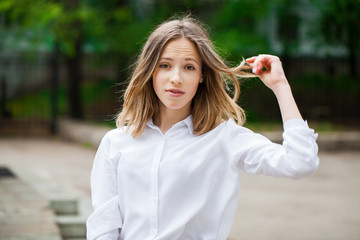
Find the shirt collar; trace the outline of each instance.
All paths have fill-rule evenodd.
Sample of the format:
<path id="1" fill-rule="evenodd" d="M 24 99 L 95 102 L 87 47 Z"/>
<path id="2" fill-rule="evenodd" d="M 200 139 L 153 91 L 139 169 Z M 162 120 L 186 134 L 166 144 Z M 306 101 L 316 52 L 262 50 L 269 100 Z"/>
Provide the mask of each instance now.
<path id="1" fill-rule="evenodd" d="M 193 120 L 192 115 L 190 115 L 182 121 L 180 122 L 183 122 L 188 128 L 190 135 L 193 135 L 194 133 Z"/>
<path id="2" fill-rule="evenodd" d="M 187 127 L 190 134 L 191 135 L 195 134 L 194 133 L 194 130 L 192 118 L 192 115 L 189 115 L 188 117 L 181 121 L 180 121 L 173 125 L 173 129 L 174 127 L 185 126 Z M 147 126 L 148 126 L 153 129 L 159 129 L 153 122 L 152 118 L 150 118 L 147 122 Z"/>

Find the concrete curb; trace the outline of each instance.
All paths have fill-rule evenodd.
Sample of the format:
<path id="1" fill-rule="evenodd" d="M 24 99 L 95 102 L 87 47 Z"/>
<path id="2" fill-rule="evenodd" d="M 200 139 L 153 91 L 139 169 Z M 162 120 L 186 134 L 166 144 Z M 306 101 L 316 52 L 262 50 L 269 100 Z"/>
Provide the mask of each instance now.
<path id="1" fill-rule="evenodd" d="M 88 123 L 81 121 L 72 120 L 68 119 L 60 119 L 57 126 L 58 128 L 58 135 L 63 138 L 69 140 L 85 144 L 89 144 L 96 148 L 100 144 L 101 140 L 105 134 L 107 132 L 112 129 L 105 127 L 99 126 L 94 124 Z"/>
<path id="2" fill-rule="evenodd" d="M 35 175 L 26 169 L 20 169 L 22 170 L 16 169 L 12 169 L 19 180 L 14 185 L 14 187 L 21 187 L 21 182 L 28 184 L 34 192 L 36 192 L 48 206 L 47 209 L 53 213 L 52 221 L 44 219 L 44 221 L 53 223 L 57 227 L 59 234 L 59 239 L 53 239 L 56 240 L 65 240 L 86 239 L 86 227 L 85 223 L 87 218 L 93 210 L 91 204 L 91 199 L 78 193 L 77 190 L 68 186 L 61 185 L 52 181 L 47 181 L 39 175 Z M 26 191 L 18 191 L 17 198 L 22 199 L 28 199 L 28 195 Z M 18 239 L 30 240 L 32 239 L 51 240 L 47 237 L 41 238 L 43 234 L 42 233 L 33 238 L 20 238 Z M 11 195 L 5 191 L 4 197 L 7 197 Z M 28 204 L 23 203 L 22 208 L 26 208 Z M 9 238 L 11 239 L 4 238 L 4 240 L 17 240 L 14 238 Z M 0 226 L 0 239 L 2 240 L 2 234 Z M 1 176 L 0 178 L 0 191 L 1 189 Z M 1 209 L 1 198 L 0 196 L 0 211 Z M 22 231 L 16 231 L 22 234 Z M 1 219 L 1 213 L 0 215 L 0 221 Z M 11 234 L 15 234 L 12 231 Z"/>
<path id="3" fill-rule="evenodd" d="M 58 122 L 58 134 L 65 139 L 71 140 L 77 142 L 85 144 L 89 144 L 96 148 L 99 144 L 101 140 L 105 133 L 112 129 L 104 127 L 89 123 L 67 119 L 60 119 Z M 319 133 L 319 138 L 318 136 L 317 142 L 321 151 L 332 151 L 347 150 L 360 151 L 360 131 L 345 131 L 343 132 L 333 132 Z M 281 143 L 282 141 L 282 132 L 278 131 L 274 132 L 258 132 L 265 136 L 274 142 Z"/>
<path id="4" fill-rule="evenodd" d="M 59 227 L 56 224 L 55 213 L 51 208 L 48 201 L 28 184 L 17 177 L 5 178 L 0 176 L 0 188 L 1 192 L 0 197 L 0 239 L 7 240 L 19 239 L 26 240 L 36 239 L 41 240 L 62 240 Z"/>

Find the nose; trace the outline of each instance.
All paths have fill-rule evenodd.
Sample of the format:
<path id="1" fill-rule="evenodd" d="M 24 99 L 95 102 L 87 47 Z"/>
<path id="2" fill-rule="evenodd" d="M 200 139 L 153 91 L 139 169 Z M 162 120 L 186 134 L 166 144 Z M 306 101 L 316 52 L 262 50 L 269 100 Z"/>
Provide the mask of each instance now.
<path id="1" fill-rule="evenodd" d="M 172 84 L 177 85 L 181 85 L 182 83 L 182 79 L 180 71 L 178 68 L 174 68 L 174 69 L 171 74 L 170 81 Z"/>

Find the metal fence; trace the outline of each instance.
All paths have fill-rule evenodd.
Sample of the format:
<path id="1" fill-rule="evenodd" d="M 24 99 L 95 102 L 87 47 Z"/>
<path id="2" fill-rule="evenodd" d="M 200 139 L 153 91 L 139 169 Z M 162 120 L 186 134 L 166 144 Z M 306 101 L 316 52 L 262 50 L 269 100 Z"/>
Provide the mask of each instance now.
<path id="1" fill-rule="evenodd" d="M 66 72 L 65 65 L 62 59 L 58 59 L 57 63 L 54 63 L 54 55 L 46 53 L 0 53 L 0 135 L 13 134 L 47 134 L 52 131 L 58 114 L 59 105 L 69 105 L 66 101 L 66 92 L 65 88 Z M 116 79 L 116 70 L 112 60 L 109 56 L 89 55 L 84 58 L 82 69 L 84 70 L 83 75 L 84 79 L 83 83 L 105 79 Z M 85 117 L 92 119 L 110 118 L 111 113 L 115 115 L 114 106 L 104 103 L 98 103 L 86 108 Z M 66 106 L 64 113 L 64 106 L 59 114 L 66 116 Z M 60 97 L 64 100 L 59 102 Z M 57 68 L 54 76 L 55 67 Z"/>
<path id="2" fill-rule="evenodd" d="M 0 87 L 1 91 L 0 101 L 1 105 L 0 132 L 2 134 L 29 132 L 42 133 L 47 132 L 50 125 L 48 116 L 50 110 L 48 101 L 43 101 L 33 93 L 49 87 L 48 67 L 49 55 L 45 54 L 31 54 L 9 53 L 0 53 Z"/>
<path id="3" fill-rule="evenodd" d="M 59 98 L 59 91 L 65 91 L 66 73 L 64 63 L 59 59 L 58 69 L 57 73 L 59 82 L 54 97 L 54 88 L 53 55 L 45 53 L 34 53 L 30 54 L 18 53 L 0 53 L 0 134 L 33 132 L 38 133 L 49 133 L 53 124 L 55 106 L 67 103 L 57 101 L 54 105 L 54 99 Z M 297 91 L 300 107 L 305 109 L 305 115 L 323 115 L 327 117 L 334 115 L 350 118 L 359 118 L 358 108 L 360 102 L 358 89 L 339 94 L 336 100 L 337 92 L 333 89 L 331 94 L 326 88 L 315 89 L 310 84 L 308 89 Z M 292 79 L 310 75 L 326 77 L 327 76 L 349 76 L 349 67 L 345 59 L 337 58 L 293 58 L 286 61 L 287 76 Z M 85 55 L 83 61 L 82 69 L 83 69 L 84 84 L 99 81 L 105 81 L 111 79 L 113 83 L 118 82 L 119 72 L 123 73 L 122 79 L 126 79 L 125 69 L 129 66 L 116 66 L 115 56 Z M 87 98 L 95 98 L 91 105 L 84 106 L 86 119 L 110 119 L 121 108 L 118 100 L 120 96 L 119 89 L 109 85 L 106 98 L 97 99 L 97 91 Z M 249 103 L 254 100 L 255 104 L 249 104 L 248 108 L 259 108 L 258 111 L 266 112 L 268 109 L 267 104 L 277 106 L 276 102 L 272 104 L 265 96 L 262 101 L 249 90 Z M 65 110 L 61 115 L 67 115 Z M 265 118 L 272 115 L 268 114 Z"/>

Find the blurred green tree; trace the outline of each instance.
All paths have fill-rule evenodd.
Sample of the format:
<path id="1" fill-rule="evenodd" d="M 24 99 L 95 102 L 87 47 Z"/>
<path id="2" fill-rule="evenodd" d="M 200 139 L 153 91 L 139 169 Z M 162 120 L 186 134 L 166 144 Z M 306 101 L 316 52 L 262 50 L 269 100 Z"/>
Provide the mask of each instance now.
<path id="1" fill-rule="evenodd" d="M 238 61 L 244 56 L 248 56 L 262 52 L 269 52 L 269 44 L 264 27 L 264 22 L 266 22 L 270 5 L 269 0 L 225 0 L 218 7 L 218 9 L 212 19 L 209 20 L 212 27 L 212 32 L 216 33 L 213 37 L 215 43 L 224 56 L 231 54 L 232 55 L 226 57 L 232 60 Z"/>
<path id="2" fill-rule="evenodd" d="M 360 0 L 329 0 L 325 1 L 317 0 L 312 0 L 312 2 L 321 12 L 319 24 L 318 28 L 321 32 L 325 42 L 331 45 L 343 45 L 347 48 L 348 62 L 350 69 L 350 75 L 354 77 L 358 76 L 357 67 L 357 59 L 360 53 L 360 40 L 359 42 L 360 35 Z"/>
<path id="3" fill-rule="evenodd" d="M 83 114 L 80 95 L 80 85 L 82 76 L 80 67 L 81 57 L 81 46 L 83 41 L 82 20 L 86 15 L 85 11 L 79 11 L 80 0 L 52 1 L 40 0 L 36 1 L 22 0 L 5 0 L 0 3 L 0 11 L 5 15 L 8 20 L 8 27 L 19 28 L 23 30 L 22 38 L 26 38 L 30 31 L 33 37 L 28 39 L 29 41 L 42 42 L 47 42 L 53 49 L 59 49 L 64 56 L 67 68 L 67 78 L 69 111 L 70 116 L 74 118 L 81 118 Z"/>
<path id="4" fill-rule="evenodd" d="M 128 72 L 124 71 L 132 60 L 146 39 L 146 37 L 157 24 L 176 14 L 190 14 L 206 23 L 210 26 L 210 34 L 221 55 L 236 64 L 244 57 L 258 54 L 262 52 L 280 54 L 274 48 L 269 35 L 276 35 L 282 47 L 282 60 L 286 68 L 286 56 L 292 56 L 298 45 L 298 31 L 299 19 L 297 9 L 299 1 L 283 0 L 272 1 L 268 0 L 187 0 L 174 1 L 170 0 L 109 0 L 105 1 L 99 0 L 0 0 L 0 13 L 6 17 L 8 23 L 16 27 L 20 26 L 24 30 L 22 37 L 34 42 L 46 43 L 50 48 L 59 50 L 65 61 L 68 75 L 67 87 L 68 93 L 69 115 L 74 118 L 79 118 L 83 117 L 80 89 L 80 85 L 82 81 L 82 64 L 84 52 L 89 53 L 103 54 L 112 58 L 116 64 L 117 74 L 117 82 L 121 82 L 128 78 Z M 277 33 L 273 34 L 276 29 Z"/>
<path id="5" fill-rule="evenodd" d="M 59 49 L 60 54 L 63 56 L 67 70 L 67 90 L 69 115 L 73 118 L 83 118 L 83 107 L 81 101 L 81 95 L 80 88 L 83 74 L 82 66 L 84 46 L 88 44 L 93 52 L 110 52 L 114 55 L 118 54 L 116 59 L 121 63 L 136 51 L 137 42 L 132 41 L 128 38 L 137 34 L 144 34 L 146 24 L 142 24 L 134 20 L 134 13 L 127 0 L 110 0 L 106 1 L 94 0 L 39 0 L 35 1 L 29 0 L 4 0 L 0 2 L 0 13 L 4 14 L 8 24 L 15 28 L 19 27 L 23 29 L 21 38 L 27 38 L 30 31 L 32 37 L 28 41 L 46 43 L 54 50 Z"/>
<path id="6" fill-rule="evenodd" d="M 291 64 L 290 58 L 291 58 L 298 48 L 299 44 L 299 29 L 300 19 L 297 9 L 299 5 L 299 0 L 278 0 L 276 6 L 276 14 L 278 18 L 278 32 L 279 38 L 282 43 L 283 49 L 281 58 L 286 73 L 291 68 L 290 64 Z"/>

